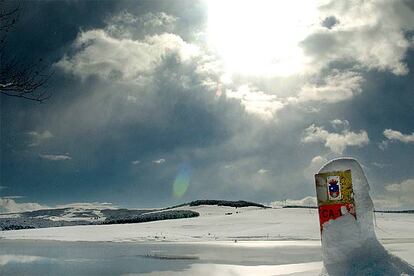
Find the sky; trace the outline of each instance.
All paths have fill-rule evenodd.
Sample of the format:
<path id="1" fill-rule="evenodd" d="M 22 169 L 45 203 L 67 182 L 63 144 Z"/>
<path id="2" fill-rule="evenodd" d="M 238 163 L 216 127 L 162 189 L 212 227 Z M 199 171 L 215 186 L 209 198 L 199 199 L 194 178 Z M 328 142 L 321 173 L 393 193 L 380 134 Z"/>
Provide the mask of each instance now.
<path id="1" fill-rule="evenodd" d="M 268 204 L 289 199 L 299 202 L 315 196 L 313 175 L 326 162 L 334 158 L 347 156 L 356 158 L 363 165 L 377 209 L 414 209 L 414 73 L 414 2 L 408 0 L 348 1 L 310 0 L 268 1 L 155 1 L 35 1 L 21 2 L 18 22 L 8 36 L 6 54 L 28 65 L 41 58 L 54 74 L 45 87 L 53 96 L 41 103 L 0 95 L 1 113 L 0 204 L 26 209 L 80 202 L 110 203 L 124 207 L 154 207 L 171 205 L 198 199 L 241 199 Z M 6 2 L 1 5 L 12 6 L 17 2 Z"/>

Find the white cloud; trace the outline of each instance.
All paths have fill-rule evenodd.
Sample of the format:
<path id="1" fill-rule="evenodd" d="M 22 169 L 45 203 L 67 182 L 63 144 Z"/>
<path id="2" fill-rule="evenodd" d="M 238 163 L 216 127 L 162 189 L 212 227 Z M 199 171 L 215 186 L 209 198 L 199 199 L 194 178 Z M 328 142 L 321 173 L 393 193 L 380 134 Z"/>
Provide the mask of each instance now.
<path id="1" fill-rule="evenodd" d="M 70 208 L 89 209 L 113 209 L 117 208 L 117 206 L 111 203 L 105 202 L 78 202 L 74 203 L 60 205 L 57 205 L 56 208 Z"/>
<path id="2" fill-rule="evenodd" d="M 389 140 L 399 141 L 405 143 L 414 143 L 414 133 L 413 133 L 409 135 L 402 134 L 401 132 L 395 130 L 389 129 L 385 129 L 383 133 L 385 137 Z"/>
<path id="3" fill-rule="evenodd" d="M 382 169 L 389 166 L 391 165 L 387 164 L 376 162 L 372 162 L 371 164 L 376 167 Z"/>
<path id="4" fill-rule="evenodd" d="M 27 133 L 31 138 L 32 139 L 32 143 L 28 145 L 32 147 L 39 145 L 45 141 L 54 137 L 54 136 L 49 130 L 45 130 L 42 132 L 31 131 Z"/>
<path id="5" fill-rule="evenodd" d="M 270 205 L 274 208 L 286 206 L 298 206 L 313 207 L 317 206 L 317 204 L 316 197 L 307 196 L 305 198 L 297 200 L 288 199 L 280 201 L 276 201 L 272 202 L 271 203 Z"/>
<path id="6" fill-rule="evenodd" d="M 388 145 L 388 141 L 383 141 L 379 143 L 378 142 L 378 146 L 382 151 L 383 149 L 383 151 L 387 149 Z"/>
<path id="7" fill-rule="evenodd" d="M 311 60 L 309 64 L 316 68 L 322 68 L 334 61 L 350 61 L 358 63 L 362 68 L 380 70 L 388 70 L 397 75 L 403 75 L 408 73 L 408 68 L 404 61 L 406 53 L 409 48 L 412 44 L 407 38 L 403 31 L 414 30 L 414 12 L 402 1 L 373 0 L 365 1 L 334 1 L 332 0 L 319 7 L 320 17 L 324 17 L 335 16 L 338 22 L 334 28 L 328 29 L 322 26 L 315 28 L 313 33 L 306 38 L 301 44 L 304 49 L 306 54 Z"/>
<path id="8" fill-rule="evenodd" d="M 57 64 L 57 66 L 68 72 L 72 73 L 79 76 L 83 79 L 93 75 L 104 78 L 128 80 L 140 80 L 139 76 L 148 75 L 160 64 L 164 57 L 170 54 L 175 54 L 181 62 L 185 62 L 198 54 L 198 48 L 192 44 L 188 44 L 175 34 L 165 33 L 158 35 L 148 36 L 141 40 L 135 40 L 131 38 L 117 38 L 110 35 L 106 30 L 99 29 L 80 32 L 73 46 L 76 53 L 71 56 L 65 55 Z"/>
<path id="9" fill-rule="evenodd" d="M 315 156 L 311 161 L 309 165 L 304 170 L 304 174 L 305 178 L 310 179 L 308 180 L 313 180 L 314 176 L 321 167 L 329 161 L 324 157 L 322 156 Z"/>
<path id="10" fill-rule="evenodd" d="M 135 160 L 131 162 L 131 164 L 136 165 L 140 164 L 141 161 L 139 160 Z"/>
<path id="11" fill-rule="evenodd" d="M 0 213 L 17 213 L 38 210 L 42 209 L 59 208 L 69 208 L 92 209 L 113 209 L 119 207 L 111 203 L 105 202 L 78 202 L 74 203 L 57 205 L 53 207 L 48 206 L 37 203 L 29 203 L 27 202 L 23 203 L 19 203 L 14 200 L 17 198 L 22 198 L 17 196 L 12 197 L 0 197 Z"/>
<path id="12" fill-rule="evenodd" d="M 161 164 L 167 161 L 163 158 L 160 159 L 152 161 L 154 164 Z"/>
<path id="13" fill-rule="evenodd" d="M 125 10 L 121 12 L 108 18 L 106 23 L 108 24 L 106 25 L 128 25 L 135 24 L 139 22 L 139 17 L 135 16 L 127 11 Z"/>
<path id="14" fill-rule="evenodd" d="M 41 205 L 37 203 L 18 203 L 13 199 L 9 197 L 0 197 L 0 213 L 16 213 L 21 212 L 30 211 L 49 208 L 49 207 L 45 205 Z"/>
<path id="15" fill-rule="evenodd" d="M 414 143 L 414 133 L 410 134 L 412 135 L 407 135 L 403 134 L 399 131 L 394 130 L 390 129 L 385 129 L 383 133 L 383 135 L 389 140 L 385 140 L 379 143 L 378 145 L 381 150 L 386 150 L 390 142 L 397 141 L 405 143 Z"/>
<path id="16" fill-rule="evenodd" d="M 169 31 L 174 29 L 177 18 L 171 15 L 167 14 L 163 12 L 151 13 L 151 12 L 138 16 L 136 16 L 126 11 L 123 11 L 105 20 L 107 25 L 105 29 L 111 36 L 127 38 L 131 38 L 135 36 L 135 34 L 141 30 L 145 30 L 145 33 L 153 33 Z"/>
<path id="17" fill-rule="evenodd" d="M 49 160 L 54 161 L 59 161 L 70 160 L 72 159 L 69 155 L 65 154 L 58 155 L 48 154 L 39 154 L 39 156 L 40 158 Z"/>
<path id="18" fill-rule="evenodd" d="M 261 168 L 263 169 L 259 169 L 258 172 L 260 174 L 265 174 L 269 171 L 268 170 Z"/>
<path id="19" fill-rule="evenodd" d="M 334 103 L 350 99 L 355 95 L 361 93 L 361 86 L 363 79 L 361 75 L 355 72 L 350 71 L 344 72 L 335 71 L 333 74 L 329 75 L 324 79 L 322 84 L 307 84 L 303 86 L 300 90 L 299 94 L 295 97 L 289 98 L 289 101 L 293 103 L 300 102 L 319 101 L 327 103 Z"/>
<path id="20" fill-rule="evenodd" d="M 174 24 L 177 20 L 177 18 L 171 15 L 167 14 L 163 12 L 158 12 L 154 13 L 150 12 L 139 16 L 134 15 L 125 10 L 108 19 L 107 22 L 108 25 L 132 25 L 143 26 L 141 25 L 148 26 L 162 26 Z"/>
<path id="21" fill-rule="evenodd" d="M 226 97 L 230 99 L 234 99 L 239 100 L 241 104 L 244 108 L 246 112 L 257 116 L 264 120 L 269 120 L 274 118 L 277 112 L 283 108 L 284 104 L 278 99 L 276 95 L 267 94 L 261 91 L 252 91 L 248 85 L 244 85 L 239 87 L 238 91 L 233 91 L 229 89 L 226 92 Z"/>
<path id="22" fill-rule="evenodd" d="M 127 97 L 127 101 L 133 103 L 137 103 L 138 98 L 137 97 L 132 95 L 128 95 Z"/>
<path id="23" fill-rule="evenodd" d="M 385 193 L 374 200 L 375 205 L 377 209 L 414 209 L 414 179 L 407 179 L 403 181 L 398 183 L 391 183 L 385 186 Z"/>
<path id="24" fill-rule="evenodd" d="M 348 129 L 350 125 L 348 120 L 345 120 L 335 119 L 330 122 L 335 129 L 345 128 Z"/>
<path id="25" fill-rule="evenodd" d="M 347 146 L 357 146 L 361 147 L 369 143 L 368 133 L 364 130 L 361 130 L 359 133 L 350 131 L 347 127 L 339 133 L 332 133 L 326 130 L 322 127 L 318 127 L 313 124 L 304 130 L 304 134 L 302 138 L 302 142 L 307 143 L 317 142 L 321 142 L 334 153 L 342 154 Z"/>
<path id="26" fill-rule="evenodd" d="M 393 183 L 386 186 L 385 189 L 390 192 L 395 192 L 402 196 L 404 195 L 406 196 L 410 196 L 412 201 L 414 202 L 414 198 L 411 196 L 414 195 L 414 179 L 408 179 L 406 180 L 405 180 L 400 183 Z"/>
<path id="27" fill-rule="evenodd" d="M 2 198 L 14 199 L 18 199 L 25 198 L 25 196 L 21 196 L 16 195 L 12 196 L 5 196 Z"/>
<path id="28" fill-rule="evenodd" d="M 144 25 L 145 26 L 151 26 L 155 27 L 164 26 L 169 26 L 175 24 L 177 20 L 177 18 L 171 15 L 167 14 L 163 12 L 151 13 L 152 12 L 142 15 L 144 16 L 139 17 L 139 19 Z"/>

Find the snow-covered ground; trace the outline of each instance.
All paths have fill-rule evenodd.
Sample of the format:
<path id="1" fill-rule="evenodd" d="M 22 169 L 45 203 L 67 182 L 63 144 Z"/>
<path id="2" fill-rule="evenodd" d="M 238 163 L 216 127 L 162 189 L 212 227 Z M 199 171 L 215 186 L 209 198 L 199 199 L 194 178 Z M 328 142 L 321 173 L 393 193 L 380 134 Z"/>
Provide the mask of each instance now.
<path id="1" fill-rule="evenodd" d="M 171 260 L 180 257 L 173 255 L 180 251 L 179 247 L 188 246 L 198 252 L 197 259 L 186 261 L 190 263 L 182 268 L 166 269 L 159 269 L 160 263 L 156 263 L 150 271 L 143 274 L 126 273 L 125 275 L 287 275 L 319 275 L 323 266 L 320 258 L 320 236 L 317 209 L 266 208 L 248 207 L 240 208 L 202 205 L 193 207 L 185 206 L 175 209 L 182 210 L 193 210 L 200 213 L 200 217 L 192 218 L 160 221 L 132 224 L 93 225 L 17 230 L 0 232 L 0 243 L 11 242 L 17 242 L 22 239 L 27 240 L 35 240 L 40 243 L 50 240 L 72 242 L 76 241 L 91 242 L 126 242 L 131 245 L 140 244 L 144 246 L 151 244 L 160 244 L 160 248 L 170 245 L 173 249 L 164 255 L 152 252 L 150 256 L 170 264 L 184 262 Z M 381 242 L 388 251 L 414 265 L 414 214 L 400 214 L 376 213 L 376 233 Z M 219 258 L 223 262 L 217 262 L 212 252 L 219 250 L 233 250 L 232 252 L 249 252 L 248 249 L 263 255 L 257 258 L 246 258 L 252 262 L 248 264 L 238 263 L 245 257 L 243 253 L 239 256 L 233 256 L 227 263 L 223 256 Z M 14 258 L 16 265 L 22 258 L 11 255 L 0 255 L 0 264 L 5 259 L 8 263 L 3 269 L 7 268 Z M 43 256 L 25 256 L 34 262 L 45 262 Z M 281 263 L 276 262 L 286 255 L 287 259 Z M 114 243 L 124 247 L 125 243 Z M 305 256 L 315 255 L 314 259 Z M 270 259 L 264 262 L 264 258 Z"/>
<path id="2" fill-rule="evenodd" d="M 28 239 L 74 241 L 113 241 L 117 242 L 134 241 L 177 241 L 181 242 L 198 241 L 216 241 L 253 240 L 257 241 L 278 240 L 320 240 L 318 216 L 316 209 L 267 208 L 249 207 L 240 208 L 217 206 L 184 206 L 175 209 L 180 210 L 193 210 L 200 213 L 199 217 L 184 219 L 170 220 L 131 224 L 98 225 L 76 226 L 21 230 L 0 232 L 0 238 L 7 239 Z M 409 240 L 414 242 L 414 214 L 400 214 L 376 213 L 376 232 L 379 239 L 384 241 L 395 240 Z"/>

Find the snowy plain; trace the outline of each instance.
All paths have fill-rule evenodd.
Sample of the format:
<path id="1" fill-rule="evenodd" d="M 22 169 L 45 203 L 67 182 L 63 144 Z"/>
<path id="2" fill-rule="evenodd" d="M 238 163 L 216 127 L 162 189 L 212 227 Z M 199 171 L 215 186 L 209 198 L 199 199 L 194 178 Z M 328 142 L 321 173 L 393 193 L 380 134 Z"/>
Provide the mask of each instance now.
<path id="1" fill-rule="evenodd" d="M 248 240 L 258 241 L 281 240 L 312 240 L 319 241 L 320 237 L 319 228 L 318 214 L 316 209 L 289 208 L 265 208 L 252 207 L 236 208 L 232 207 L 202 205 L 204 206 L 183 206 L 174 209 L 181 210 L 192 210 L 200 213 L 199 217 L 184 219 L 170 220 L 131 224 L 89 225 L 20 230 L 0 232 L 0 239 L 26 239 L 72 241 L 89 241 L 138 242 L 159 241 L 192 242 Z M 414 240 L 414 214 L 376 213 L 376 232 L 379 240 L 393 240 L 397 239 Z"/>
<path id="2" fill-rule="evenodd" d="M 320 248 L 320 236 L 317 209 L 285 208 L 268 208 L 248 207 L 240 208 L 202 205 L 204 206 L 183 206 L 176 209 L 194 210 L 200 213 L 200 217 L 132 224 L 74 226 L 8 231 L 0 231 L 0 242 L 18 242 L 22 240 L 78 242 L 91 242 L 96 244 L 100 242 L 113 242 L 120 244 L 160 245 L 160 251 L 149 250 L 148 257 L 172 263 L 181 261 L 187 258 L 186 266 L 169 270 L 157 270 L 157 266 L 142 275 L 307 275 L 319 275 L 322 267 Z M 380 241 L 389 252 L 414 265 L 414 214 L 376 213 L 376 233 Z M 220 263 L 217 259 L 225 260 L 227 256 L 214 253 L 227 250 L 234 255 L 238 252 L 257 252 L 254 254 L 263 254 L 270 260 L 262 261 L 264 257 L 249 256 L 244 253 L 240 256 L 231 258 Z M 180 245 L 198 249 L 189 255 L 180 251 Z M 14 259 L 9 254 L 0 255 L 0 271 L 3 258 Z M 35 260 L 36 256 L 25 256 L 26 260 Z M 170 249 L 164 249 L 165 244 Z M 314 255 L 310 259 L 308 255 Z M 131 275 L 137 274 L 131 271 Z"/>

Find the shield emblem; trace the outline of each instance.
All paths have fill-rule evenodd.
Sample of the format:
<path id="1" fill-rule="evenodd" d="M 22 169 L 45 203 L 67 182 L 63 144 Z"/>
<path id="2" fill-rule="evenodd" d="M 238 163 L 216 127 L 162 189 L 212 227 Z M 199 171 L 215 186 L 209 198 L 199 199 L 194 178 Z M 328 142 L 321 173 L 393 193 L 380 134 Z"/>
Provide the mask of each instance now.
<path id="1" fill-rule="evenodd" d="M 341 188 L 340 177 L 338 176 L 329 176 L 327 179 L 328 192 L 328 196 L 330 200 L 338 200 L 342 199 Z"/>

